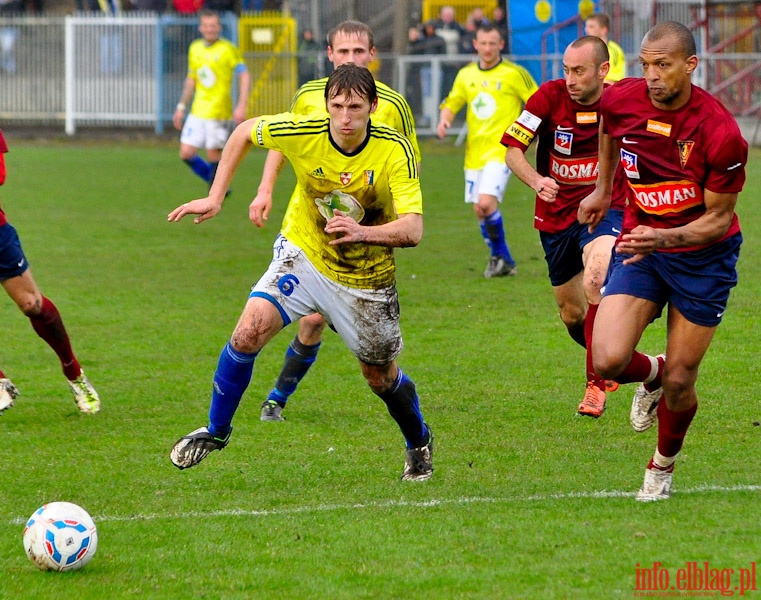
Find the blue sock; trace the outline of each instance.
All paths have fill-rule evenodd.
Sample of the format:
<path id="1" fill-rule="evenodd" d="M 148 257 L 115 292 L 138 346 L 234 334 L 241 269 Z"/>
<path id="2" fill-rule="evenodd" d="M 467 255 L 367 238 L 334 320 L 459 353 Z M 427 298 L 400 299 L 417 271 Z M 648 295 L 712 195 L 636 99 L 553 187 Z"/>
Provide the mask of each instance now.
<path id="1" fill-rule="evenodd" d="M 399 368 L 397 378 L 391 389 L 378 395 L 386 404 L 390 415 L 394 418 L 403 434 L 408 448 L 418 448 L 428 443 L 428 430 L 425 424 L 419 406 L 419 401 L 414 383 Z"/>
<path id="2" fill-rule="evenodd" d="M 258 353 L 249 354 L 236 351 L 228 342 L 222 350 L 214 376 L 211 404 L 209 412 L 209 432 L 216 437 L 225 437 L 231 429 L 231 423 L 241 399 L 251 380 L 255 359 Z"/>
<path id="3" fill-rule="evenodd" d="M 507 244 L 503 221 L 500 210 L 497 210 L 493 213 L 485 218 L 483 229 L 485 230 L 489 240 L 489 244 L 492 251 L 492 256 L 501 256 L 509 265 L 514 265 L 515 262 L 510 252 Z"/>
<path id="4" fill-rule="evenodd" d="M 287 350 L 284 363 L 274 389 L 269 393 L 268 400 L 273 400 L 284 407 L 290 395 L 294 393 L 298 385 L 316 359 L 321 344 L 319 342 L 315 345 L 309 346 L 302 344 L 296 336 L 292 341 Z"/>
<path id="5" fill-rule="evenodd" d="M 206 182 L 208 183 L 211 171 L 210 164 L 204 161 L 200 156 L 196 155 L 191 158 L 184 161 L 192 170 L 195 174 Z"/>
<path id="6" fill-rule="evenodd" d="M 207 178 L 207 183 L 211 186 L 214 180 L 219 164 L 219 162 L 209 162 L 209 172 Z"/>
<path id="7" fill-rule="evenodd" d="M 482 219 L 479 222 L 481 233 L 485 243 L 489 247 L 490 255 L 495 257 L 496 253 L 491 240 L 488 233 L 486 221 Z"/>

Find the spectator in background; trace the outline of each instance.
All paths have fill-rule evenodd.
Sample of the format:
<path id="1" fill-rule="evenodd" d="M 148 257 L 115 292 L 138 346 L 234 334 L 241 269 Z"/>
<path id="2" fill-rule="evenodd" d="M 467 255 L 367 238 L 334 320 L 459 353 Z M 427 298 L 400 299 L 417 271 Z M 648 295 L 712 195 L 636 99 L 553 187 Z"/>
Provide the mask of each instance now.
<path id="1" fill-rule="evenodd" d="M 491 22 L 486 16 L 483 9 L 479 7 L 477 7 L 472 10 L 467 19 L 468 21 L 472 21 L 475 23 L 476 29 L 481 26 L 491 24 Z"/>
<path id="2" fill-rule="evenodd" d="M 413 109 L 416 113 L 421 110 L 425 115 L 424 120 L 431 121 L 441 97 L 441 89 L 437 89 L 434 94 L 432 79 L 433 75 L 431 63 L 415 64 L 408 80 L 414 87 L 407 92 L 412 99 Z M 437 35 L 435 29 L 435 21 L 429 20 L 419 29 L 415 27 L 409 29 L 409 38 L 408 53 L 414 55 L 441 55 L 446 53 L 446 43 L 443 38 Z M 432 98 L 433 104 L 430 115 L 425 109 Z"/>
<path id="3" fill-rule="evenodd" d="M 18 36 L 18 29 L 14 27 L 4 27 L 0 29 L 0 72 L 8 74 L 15 74 L 17 69 L 15 51 L 15 46 Z M 21 15 L 25 10 L 25 6 L 22 0 L 0 0 L 0 17 L 15 16 Z"/>
<path id="4" fill-rule="evenodd" d="M 626 57 L 621 47 L 615 42 L 608 39 L 610 27 L 610 20 L 608 15 L 604 13 L 598 13 L 592 15 L 585 20 L 585 34 L 595 36 L 603 40 L 607 45 L 610 57 L 610 69 L 607 77 L 605 81 L 609 83 L 614 83 L 626 77 Z"/>
<path id="5" fill-rule="evenodd" d="M 435 26 L 436 34 L 445 40 L 447 48 L 447 53 L 455 55 L 458 51 L 461 37 L 465 34 L 465 29 L 460 23 L 456 21 L 454 8 L 451 6 L 443 6 L 440 10 L 439 17 L 435 22 Z"/>
<path id="6" fill-rule="evenodd" d="M 509 36 L 507 16 L 505 8 L 501 6 L 497 6 L 493 11 L 492 16 L 492 25 L 499 30 L 505 42 L 505 47 L 503 51 L 503 55 L 510 53 L 509 46 Z"/>
<path id="7" fill-rule="evenodd" d="M 301 40 L 298 46 L 298 70 L 299 86 L 313 79 L 318 78 L 317 68 L 318 64 L 318 54 L 322 52 L 322 47 L 315 39 L 311 29 L 305 29 L 302 34 Z"/>
<path id="8" fill-rule="evenodd" d="M 479 25 L 478 26 L 478 21 L 471 16 L 468 19 L 465 24 L 465 32 L 461 38 L 459 46 L 458 53 L 463 54 L 467 54 L 476 53 L 474 43 Z"/>
<path id="9" fill-rule="evenodd" d="M 187 16 L 196 14 L 203 8 L 204 0 L 172 0 L 172 5 L 175 11 L 180 15 Z"/>
<path id="10" fill-rule="evenodd" d="M 447 54 L 456 54 L 460 53 L 460 43 L 461 39 L 466 33 L 464 28 L 455 18 L 456 13 L 452 6 L 443 6 L 440 10 L 439 17 L 436 21 L 435 32 L 446 41 Z M 452 63 L 444 63 L 442 67 L 442 86 L 445 91 L 451 89 L 458 72 L 461 65 Z"/>
<path id="11" fill-rule="evenodd" d="M 131 0 L 133 9 L 137 11 L 152 12 L 160 14 L 164 13 L 167 8 L 167 0 Z"/>

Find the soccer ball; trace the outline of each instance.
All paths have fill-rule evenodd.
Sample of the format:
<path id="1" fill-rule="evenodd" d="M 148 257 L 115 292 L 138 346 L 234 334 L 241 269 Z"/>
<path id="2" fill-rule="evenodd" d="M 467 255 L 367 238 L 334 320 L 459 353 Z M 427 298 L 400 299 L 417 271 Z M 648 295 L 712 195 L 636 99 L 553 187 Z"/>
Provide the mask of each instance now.
<path id="1" fill-rule="evenodd" d="M 44 505 L 33 513 L 26 524 L 23 534 L 24 548 L 29 559 L 41 570 L 67 571 L 79 569 L 88 563 L 96 552 L 98 540 L 97 529 L 90 515 L 78 505 L 67 502 L 53 502 Z"/>

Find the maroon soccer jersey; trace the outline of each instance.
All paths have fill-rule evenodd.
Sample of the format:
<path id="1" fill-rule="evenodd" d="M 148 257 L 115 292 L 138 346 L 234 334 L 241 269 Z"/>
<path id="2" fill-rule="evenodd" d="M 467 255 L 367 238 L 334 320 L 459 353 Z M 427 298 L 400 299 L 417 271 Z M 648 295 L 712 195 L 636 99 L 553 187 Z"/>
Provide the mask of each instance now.
<path id="1" fill-rule="evenodd" d="M 593 191 L 598 172 L 598 153 L 599 101 L 591 105 L 581 105 L 570 98 L 563 78 L 544 83 L 529 99 L 522 114 L 504 133 L 501 141 L 504 146 L 513 146 L 525 151 L 533 140 L 537 138 L 536 169 L 540 175 L 551 177 L 557 181 L 560 188 L 555 202 L 549 203 L 537 197 L 535 201 L 535 214 L 534 225 L 538 230 L 550 233 L 561 232 L 577 222 L 577 212 L 580 201 Z M 624 209 L 624 181 L 620 179 L 615 183 L 611 208 Z"/>
<path id="2" fill-rule="evenodd" d="M 692 222 L 705 213 L 704 189 L 716 193 L 738 193 L 744 185 L 748 147 L 733 116 L 713 96 L 693 84 L 689 101 L 678 110 L 668 111 L 656 108 L 649 98 L 645 79 L 624 79 L 610 88 L 602 98 L 600 109 L 604 130 L 617 142 L 620 160 L 628 181 L 627 197 L 629 202 L 624 224 L 627 231 L 639 224 L 659 228 L 673 228 Z M 728 231 L 718 242 L 740 230 L 736 214 Z M 666 251 L 680 251 L 696 249 L 682 247 Z"/>

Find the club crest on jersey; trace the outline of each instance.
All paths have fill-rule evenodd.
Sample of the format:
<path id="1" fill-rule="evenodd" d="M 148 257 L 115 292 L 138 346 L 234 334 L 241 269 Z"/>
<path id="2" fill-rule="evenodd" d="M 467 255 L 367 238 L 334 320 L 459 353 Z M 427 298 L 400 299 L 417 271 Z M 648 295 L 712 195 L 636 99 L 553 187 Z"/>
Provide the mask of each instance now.
<path id="1" fill-rule="evenodd" d="M 570 155 L 572 151 L 573 133 L 571 132 L 561 131 L 555 130 L 554 135 L 554 149 L 558 152 L 565 155 Z"/>
<path id="2" fill-rule="evenodd" d="M 374 170 L 365 170 L 364 173 L 364 183 L 366 186 L 370 186 L 374 185 Z"/>
<path id="3" fill-rule="evenodd" d="M 351 172 L 341 172 L 339 177 L 341 182 L 343 185 L 347 185 L 351 182 L 353 175 Z"/>
<path id="4" fill-rule="evenodd" d="M 638 169 L 638 158 L 636 154 L 623 149 L 621 149 L 621 163 L 628 178 L 631 179 L 639 179 L 640 175 Z"/>
<path id="5" fill-rule="evenodd" d="M 687 140 L 678 140 L 677 143 L 679 149 L 680 161 L 681 167 L 684 169 L 694 146 L 695 141 Z"/>

